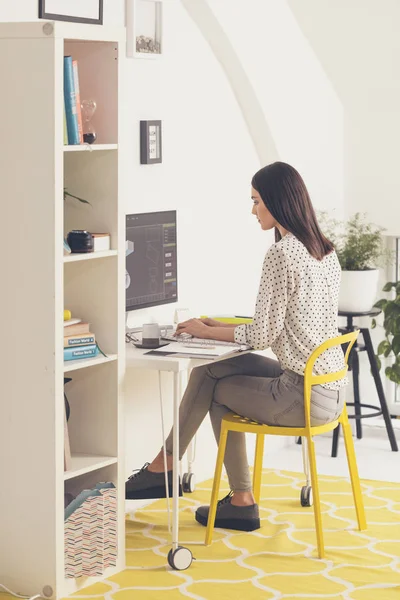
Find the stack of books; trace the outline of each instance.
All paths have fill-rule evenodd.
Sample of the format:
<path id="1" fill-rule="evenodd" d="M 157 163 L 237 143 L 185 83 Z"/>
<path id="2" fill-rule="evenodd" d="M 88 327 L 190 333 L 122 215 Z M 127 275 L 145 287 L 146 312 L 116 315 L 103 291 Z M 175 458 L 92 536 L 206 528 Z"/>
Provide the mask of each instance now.
<path id="1" fill-rule="evenodd" d="M 89 323 L 85 322 L 78 318 L 71 318 L 71 314 L 70 311 L 64 311 L 64 361 L 86 358 L 92 358 L 96 357 L 99 351 L 94 334 L 90 332 L 90 328 Z M 70 318 L 65 319 L 66 316 Z"/>
<path id="2" fill-rule="evenodd" d="M 64 145 L 77 145 L 83 143 L 83 134 L 82 115 L 79 83 L 78 66 L 78 62 L 70 56 L 65 56 L 64 59 Z"/>
<path id="3" fill-rule="evenodd" d="M 104 572 L 105 568 L 116 565 L 117 549 L 117 530 L 116 526 L 117 508 L 116 488 L 112 482 L 103 482 L 88 490 L 83 490 L 65 509 L 64 521 L 65 525 L 65 575 L 69 578 L 75 578 L 85 576 L 101 576 Z"/>

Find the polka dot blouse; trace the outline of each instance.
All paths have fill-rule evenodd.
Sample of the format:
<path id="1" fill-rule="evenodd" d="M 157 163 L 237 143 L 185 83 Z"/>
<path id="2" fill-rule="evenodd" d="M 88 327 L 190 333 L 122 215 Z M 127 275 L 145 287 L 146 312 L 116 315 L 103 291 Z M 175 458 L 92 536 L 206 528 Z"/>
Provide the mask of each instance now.
<path id="1" fill-rule="evenodd" d="M 315 349 L 325 341 L 338 335 L 338 301 L 341 273 L 339 261 L 334 251 L 319 261 L 311 256 L 304 245 L 293 234 L 289 233 L 267 251 L 263 264 L 262 275 L 257 298 L 254 318 L 251 324 L 240 325 L 235 328 L 235 342 L 246 343 L 258 351 L 271 347 L 282 367 L 303 375 L 308 358 Z M 315 363 L 314 374 L 321 375 L 341 370 L 345 364 L 341 347 L 335 347 L 324 352 Z M 340 381 L 324 384 L 326 388 L 337 390 L 348 382 L 346 378 Z"/>

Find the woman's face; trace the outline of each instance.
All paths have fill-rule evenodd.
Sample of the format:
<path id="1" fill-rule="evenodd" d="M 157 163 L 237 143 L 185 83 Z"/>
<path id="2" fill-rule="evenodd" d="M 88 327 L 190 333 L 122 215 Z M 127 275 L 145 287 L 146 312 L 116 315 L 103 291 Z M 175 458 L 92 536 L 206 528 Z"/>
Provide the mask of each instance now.
<path id="1" fill-rule="evenodd" d="M 260 196 L 258 192 L 252 187 L 251 190 L 251 196 L 253 203 L 252 214 L 256 216 L 261 226 L 262 230 L 266 231 L 271 229 L 277 226 L 277 221 L 273 217 L 265 205 Z"/>

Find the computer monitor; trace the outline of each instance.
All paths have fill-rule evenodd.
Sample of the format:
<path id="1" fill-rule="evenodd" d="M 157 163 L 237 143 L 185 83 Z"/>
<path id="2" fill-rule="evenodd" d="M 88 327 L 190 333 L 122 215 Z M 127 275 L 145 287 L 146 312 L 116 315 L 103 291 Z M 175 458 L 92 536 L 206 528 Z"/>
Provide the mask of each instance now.
<path id="1" fill-rule="evenodd" d="M 126 215 L 126 275 L 125 279 L 126 295 L 126 311 L 176 302 L 178 298 L 177 281 L 177 242 L 176 211 L 157 212 Z"/>

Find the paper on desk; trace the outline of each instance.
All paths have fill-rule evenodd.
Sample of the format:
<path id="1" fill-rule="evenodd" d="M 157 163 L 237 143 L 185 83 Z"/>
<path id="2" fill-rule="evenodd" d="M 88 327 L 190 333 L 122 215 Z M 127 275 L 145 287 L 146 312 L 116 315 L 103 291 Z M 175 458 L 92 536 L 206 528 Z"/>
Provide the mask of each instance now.
<path id="1" fill-rule="evenodd" d="M 166 355 L 167 353 L 173 356 L 179 355 L 180 356 L 194 357 L 199 356 L 201 357 L 205 355 L 210 356 L 219 357 L 240 352 L 242 349 L 238 344 L 238 348 L 223 346 L 214 345 L 216 346 L 190 347 L 186 347 L 180 343 L 178 344 L 172 343 L 159 349 L 152 350 L 152 354 Z"/>

